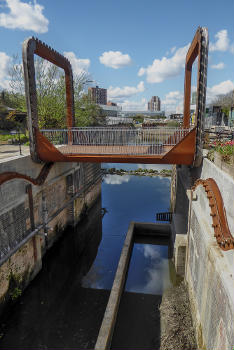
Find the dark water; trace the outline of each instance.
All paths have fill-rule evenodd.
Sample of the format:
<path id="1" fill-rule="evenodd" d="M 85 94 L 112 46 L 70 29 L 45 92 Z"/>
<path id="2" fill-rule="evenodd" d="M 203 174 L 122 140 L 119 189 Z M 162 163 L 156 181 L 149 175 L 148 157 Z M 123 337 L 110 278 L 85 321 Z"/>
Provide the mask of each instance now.
<path id="1" fill-rule="evenodd" d="M 134 243 L 125 289 L 122 295 L 121 299 L 114 332 L 112 340 L 111 349 L 130 349 L 135 350 L 139 349 L 155 350 L 160 348 L 161 323 L 159 306 L 161 305 L 163 291 L 172 285 L 171 275 L 174 273 L 171 262 L 168 260 L 169 250 L 168 243 L 165 239 L 164 245 L 157 240 L 154 245 L 151 238 L 151 244 Z"/>
<path id="2" fill-rule="evenodd" d="M 87 219 L 77 227 L 75 231 L 70 230 L 63 237 L 47 254 L 43 261 L 43 269 L 26 290 L 23 295 L 1 322 L 1 332 L 0 349 L 53 349 L 57 348 L 64 349 L 72 348 L 81 349 L 90 349 L 94 347 L 113 281 L 124 240 L 130 221 L 136 221 L 155 222 L 155 212 L 168 211 L 170 195 L 170 178 L 107 175 L 102 184 L 102 204 L 100 198 L 90 213 Z M 139 304 L 146 305 L 151 309 L 152 304 L 159 302 L 163 291 L 170 283 L 170 274 L 168 260 L 168 247 L 164 245 L 142 244 L 135 243 L 134 247 L 123 299 L 129 307 L 135 305 L 134 300 Z M 143 169 L 144 165 L 125 166 L 126 169 L 133 169 L 137 166 Z M 106 213 L 101 220 L 101 207 L 106 208 Z M 157 316 L 153 315 L 153 323 L 158 324 Z M 120 307 L 120 314 L 123 314 L 124 307 Z M 108 167 L 117 167 L 116 164 L 109 164 Z M 121 331 L 116 336 L 117 342 Z M 156 168 L 147 164 L 148 168 Z M 124 168 L 123 163 L 118 168 Z"/>

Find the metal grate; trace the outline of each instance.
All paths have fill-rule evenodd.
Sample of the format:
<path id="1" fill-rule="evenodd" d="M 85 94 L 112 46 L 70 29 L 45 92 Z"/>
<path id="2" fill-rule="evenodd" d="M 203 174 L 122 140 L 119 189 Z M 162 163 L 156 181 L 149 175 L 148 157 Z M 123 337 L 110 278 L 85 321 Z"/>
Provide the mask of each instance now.
<path id="1" fill-rule="evenodd" d="M 166 221 L 171 222 L 172 220 L 172 214 L 174 213 L 170 212 L 163 212 L 161 213 L 157 213 L 156 216 L 156 220 L 159 221 Z"/>
<path id="2" fill-rule="evenodd" d="M 0 258 L 2 258 L 10 252 L 13 249 L 26 237 L 28 233 L 26 229 L 26 213 L 25 208 L 23 203 L 14 208 L 10 211 L 1 215 L 0 218 Z"/>

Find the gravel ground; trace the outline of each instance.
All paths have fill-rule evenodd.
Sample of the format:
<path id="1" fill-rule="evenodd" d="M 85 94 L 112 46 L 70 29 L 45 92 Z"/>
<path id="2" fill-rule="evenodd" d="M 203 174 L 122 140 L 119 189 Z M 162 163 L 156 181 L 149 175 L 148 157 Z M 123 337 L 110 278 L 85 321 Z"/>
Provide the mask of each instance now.
<path id="1" fill-rule="evenodd" d="M 161 320 L 161 341 L 160 350 L 196 350 L 197 346 L 195 336 L 191 315 L 190 306 L 187 289 L 183 281 L 179 285 L 171 288 L 166 291 L 163 295 L 162 302 L 159 308 L 160 312 Z"/>

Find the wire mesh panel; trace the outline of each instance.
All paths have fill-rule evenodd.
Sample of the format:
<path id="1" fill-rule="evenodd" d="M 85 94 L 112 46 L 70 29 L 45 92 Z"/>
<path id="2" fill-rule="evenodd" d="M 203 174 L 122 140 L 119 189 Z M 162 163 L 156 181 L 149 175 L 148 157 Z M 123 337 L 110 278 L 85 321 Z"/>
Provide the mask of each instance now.
<path id="1" fill-rule="evenodd" d="M 2 214 L 0 217 L 0 258 L 2 258 L 6 255 L 13 249 L 26 237 L 28 233 L 26 229 L 26 213 L 24 203 L 22 203 L 6 213 Z"/>

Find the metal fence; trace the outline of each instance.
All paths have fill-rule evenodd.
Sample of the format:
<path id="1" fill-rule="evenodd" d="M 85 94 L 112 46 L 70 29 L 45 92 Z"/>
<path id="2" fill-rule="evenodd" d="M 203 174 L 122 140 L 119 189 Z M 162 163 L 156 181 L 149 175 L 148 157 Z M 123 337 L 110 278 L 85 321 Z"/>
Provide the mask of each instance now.
<path id="1" fill-rule="evenodd" d="M 154 155 L 162 153 L 165 146 L 173 147 L 185 137 L 192 129 L 172 128 L 150 128 L 146 129 L 120 128 L 112 128 L 108 127 L 102 128 L 96 127 L 90 128 L 77 128 L 58 130 L 41 130 L 42 134 L 52 143 L 55 145 L 62 145 L 67 147 L 61 147 L 61 152 L 66 154 L 75 153 L 92 153 L 109 154 L 113 153 L 124 154 L 150 154 Z"/>
<path id="2" fill-rule="evenodd" d="M 14 208 L 5 213 L 0 215 L 0 260 L 12 250 L 18 244 L 30 233 L 26 229 L 26 219 L 29 214 L 25 209 L 24 203 L 18 205 Z"/>

